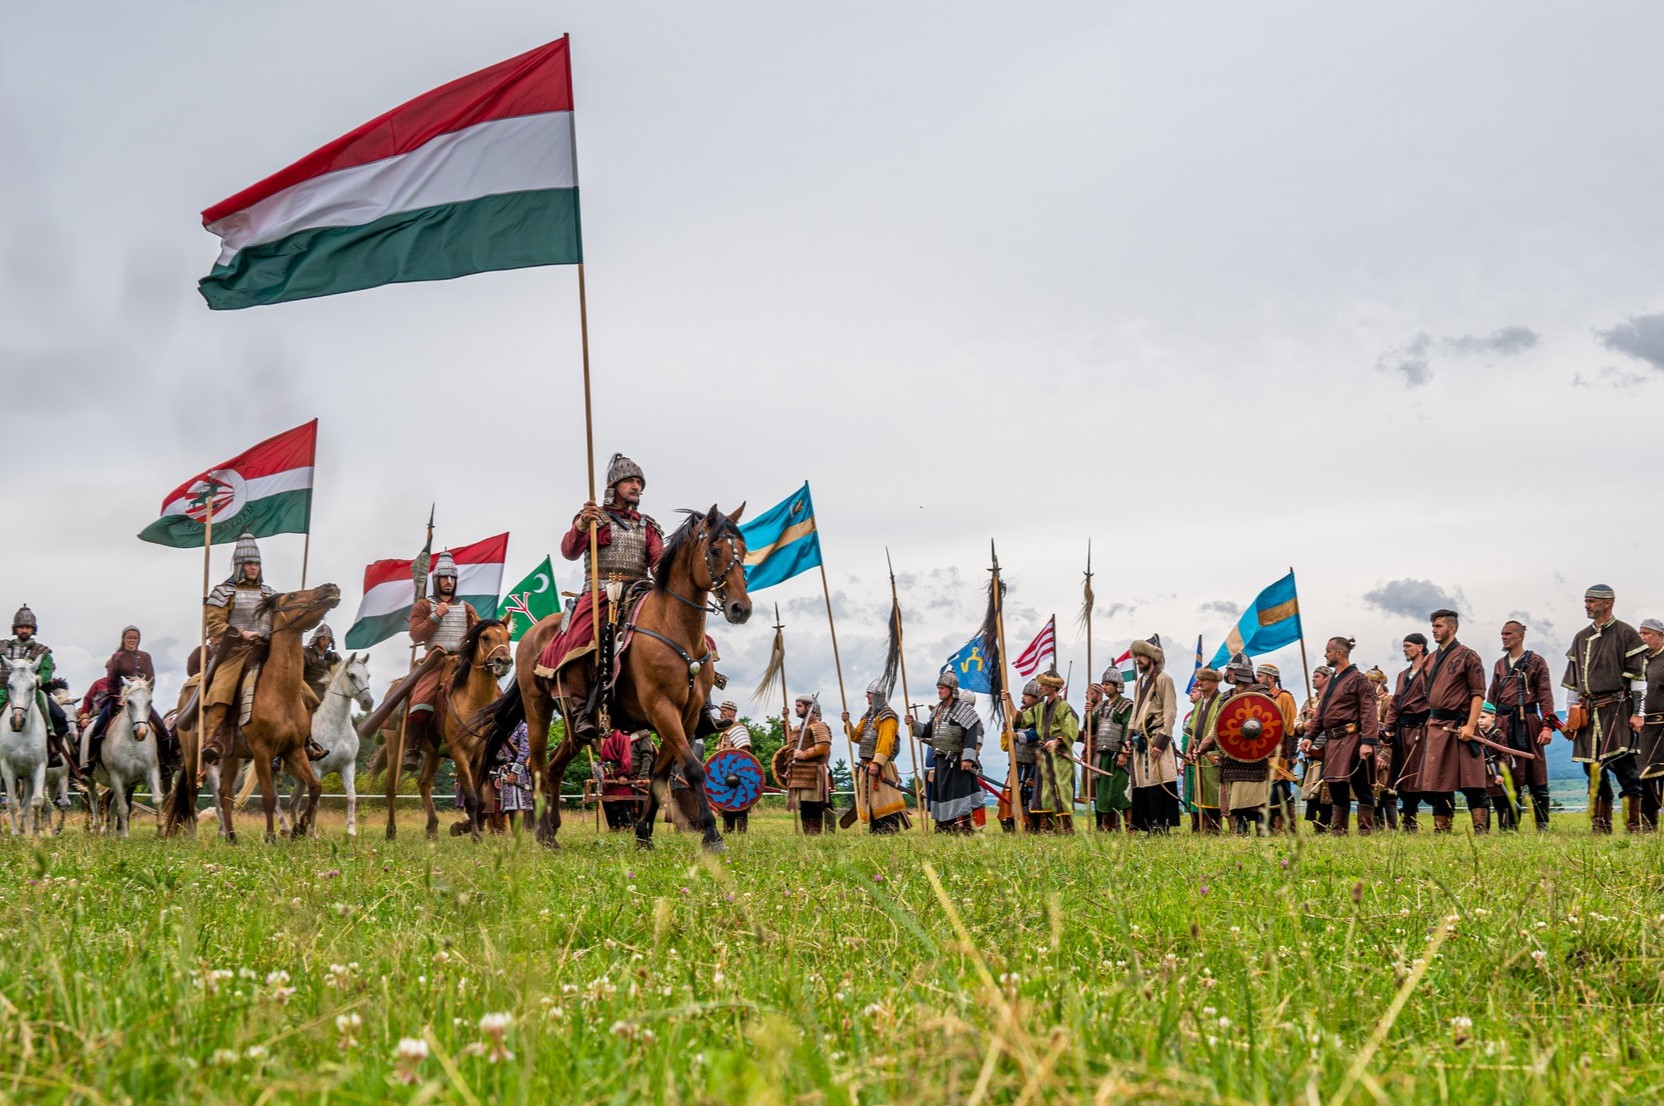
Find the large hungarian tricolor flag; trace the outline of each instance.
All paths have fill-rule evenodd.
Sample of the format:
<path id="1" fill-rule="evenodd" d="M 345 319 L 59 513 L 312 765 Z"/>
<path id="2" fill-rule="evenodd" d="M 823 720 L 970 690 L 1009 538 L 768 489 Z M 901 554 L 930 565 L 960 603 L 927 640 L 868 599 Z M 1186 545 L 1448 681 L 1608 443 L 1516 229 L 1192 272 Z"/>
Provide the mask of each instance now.
<path id="1" fill-rule="evenodd" d="M 258 537 L 282 533 L 306 533 L 309 527 L 318 419 L 306 424 L 266 440 L 227 461 L 182 483 L 165 497 L 159 518 L 139 533 L 141 540 L 174 547 L 202 547 L 208 508 L 212 504 L 213 544 L 233 543 L 245 531 Z"/>
<path id="2" fill-rule="evenodd" d="M 222 240 L 221 256 L 198 287 L 211 309 L 233 309 L 347 292 L 397 282 L 449 279 L 477 272 L 582 261 L 568 40 L 562 39 L 441 86 L 357 128 L 273 175 L 203 212 L 204 226 Z"/>
<path id="3" fill-rule="evenodd" d="M 414 560 L 387 559 L 371 563 L 365 570 L 363 598 L 354 623 L 343 640 L 348 649 L 365 649 L 407 630 L 410 613 L 416 597 L 413 580 Z M 450 552 L 458 571 L 457 597 L 472 605 L 482 618 L 490 618 L 496 613 L 510 534 L 504 533 L 470 545 L 451 548 Z M 431 571 L 426 583 L 426 594 L 432 594 Z"/>

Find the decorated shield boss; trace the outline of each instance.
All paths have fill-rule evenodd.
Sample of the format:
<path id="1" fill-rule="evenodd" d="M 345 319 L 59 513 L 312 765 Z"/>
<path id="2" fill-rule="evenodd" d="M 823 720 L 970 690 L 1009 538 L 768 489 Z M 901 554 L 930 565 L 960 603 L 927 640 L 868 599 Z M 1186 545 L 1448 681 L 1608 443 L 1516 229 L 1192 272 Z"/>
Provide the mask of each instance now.
<path id="1" fill-rule="evenodd" d="M 1231 759 L 1244 762 L 1264 761 L 1279 747 L 1284 735 L 1283 716 L 1275 701 L 1265 694 L 1257 692 L 1243 692 L 1230 697 L 1221 708 L 1215 724 L 1216 741 L 1220 750 Z"/>
<path id="2" fill-rule="evenodd" d="M 739 813 L 747 810 L 760 799 L 764 783 L 763 767 L 755 756 L 744 750 L 732 749 L 717 753 L 707 762 L 704 786 L 707 798 L 716 809 L 729 813 Z"/>

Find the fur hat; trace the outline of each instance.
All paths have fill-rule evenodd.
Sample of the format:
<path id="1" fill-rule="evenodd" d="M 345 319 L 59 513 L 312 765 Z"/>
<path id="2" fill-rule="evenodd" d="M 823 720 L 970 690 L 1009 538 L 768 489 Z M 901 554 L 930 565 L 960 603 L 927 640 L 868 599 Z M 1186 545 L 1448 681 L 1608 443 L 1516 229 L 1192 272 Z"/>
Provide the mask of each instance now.
<path id="1" fill-rule="evenodd" d="M 1054 671 L 1050 671 L 1037 676 L 1034 682 L 1040 686 L 1044 691 L 1061 690 L 1065 685 L 1065 679 Z"/>
<path id="2" fill-rule="evenodd" d="M 1194 678 L 1198 681 L 1206 681 L 1217 683 L 1222 679 L 1222 674 L 1219 670 L 1210 666 L 1197 669 L 1194 674 Z"/>
<path id="3" fill-rule="evenodd" d="M 1159 665 L 1165 664 L 1165 656 L 1160 644 L 1159 635 L 1153 635 L 1150 639 L 1143 641 L 1135 640 L 1131 643 L 1130 650 L 1134 657 L 1142 656 Z"/>
<path id="4" fill-rule="evenodd" d="M 1112 666 L 1104 672 L 1101 683 L 1106 684 L 1114 684 L 1117 688 L 1124 687 L 1125 681 L 1125 677 L 1118 668 Z"/>

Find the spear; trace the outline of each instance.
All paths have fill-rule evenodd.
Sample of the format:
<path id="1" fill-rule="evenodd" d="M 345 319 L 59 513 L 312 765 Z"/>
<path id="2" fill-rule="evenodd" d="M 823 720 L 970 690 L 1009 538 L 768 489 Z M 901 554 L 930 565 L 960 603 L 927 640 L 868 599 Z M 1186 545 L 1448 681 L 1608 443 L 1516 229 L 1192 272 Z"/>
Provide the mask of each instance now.
<path id="1" fill-rule="evenodd" d="M 1093 659 L 1092 616 L 1095 603 L 1095 597 L 1092 585 L 1093 573 L 1091 567 L 1091 539 L 1088 543 L 1080 623 L 1086 633 L 1086 659 L 1088 687 L 1093 686 Z M 1095 726 L 1088 713 L 1085 717 L 1087 728 L 1085 751 L 1085 765 L 1095 765 Z M 1092 790 L 1088 776 L 1083 771 L 1081 779 L 1082 794 L 1090 794 Z"/>
<path id="2" fill-rule="evenodd" d="M 393 840 L 397 834 L 396 813 L 396 796 L 407 734 L 410 706 L 407 699 L 399 725 L 396 747 L 388 751 L 385 778 L 388 817 L 386 834 L 387 840 Z M 412 563 L 413 604 L 425 597 L 433 540 L 436 504 L 430 504 L 430 517 L 427 524 L 425 546 Z M 412 640 L 406 679 L 415 670 L 417 646 Z"/>
<path id="3" fill-rule="evenodd" d="M 995 721 L 1000 724 L 1003 741 L 1011 756 L 1008 778 L 1012 797 L 1012 812 L 1016 830 L 1019 834 L 1027 832 L 1015 759 L 1015 735 L 1012 731 L 1011 720 L 1004 710 L 1004 698 L 1007 693 L 1004 669 L 1006 650 L 1002 608 L 1003 585 L 994 540 L 990 539 L 991 563 L 990 599 L 996 639 L 998 656 L 991 659 L 991 674 L 990 688 L 994 699 Z"/>
<path id="4" fill-rule="evenodd" d="M 912 708 L 905 668 L 903 627 L 895 574 L 887 546 L 886 559 L 892 593 L 892 627 L 895 644 L 894 655 L 897 661 L 903 692 L 904 716 L 912 713 Z M 919 757 L 917 737 L 912 728 L 907 726 L 916 808 L 921 822 L 921 831 L 928 835 L 930 818 L 924 796 L 919 769 Z"/>

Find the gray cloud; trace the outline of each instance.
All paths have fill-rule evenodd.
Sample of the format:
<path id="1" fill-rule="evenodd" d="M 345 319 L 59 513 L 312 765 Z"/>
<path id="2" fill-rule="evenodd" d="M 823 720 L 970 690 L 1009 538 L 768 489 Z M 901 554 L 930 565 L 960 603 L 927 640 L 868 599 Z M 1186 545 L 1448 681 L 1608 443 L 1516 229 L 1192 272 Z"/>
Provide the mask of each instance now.
<path id="1" fill-rule="evenodd" d="M 1638 371 L 1627 371 L 1614 366 L 1605 366 L 1594 377 L 1587 377 L 1581 372 L 1574 373 L 1572 383 L 1574 387 L 1588 389 L 1603 387 L 1625 392 L 1632 391 L 1649 380 L 1648 374 Z"/>
<path id="2" fill-rule="evenodd" d="M 1449 608 L 1461 611 L 1464 600 L 1460 589 L 1446 590 L 1429 580 L 1405 578 L 1390 581 L 1366 593 L 1362 597 L 1365 603 L 1386 613 L 1423 620 L 1435 609 Z"/>
<path id="3" fill-rule="evenodd" d="M 1404 378 L 1406 387 L 1412 388 L 1426 385 L 1432 378 L 1431 356 L 1436 351 L 1455 356 L 1488 355 L 1503 357 L 1515 356 L 1536 347 L 1541 339 L 1536 331 L 1521 325 L 1508 325 L 1485 335 L 1466 335 L 1436 338 L 1424 331 L 1418 333 L 1406 343 L 1382 354 L 1375 365 L 1379 371 L 1398 374 Z"/>
<path id="4" fill-rule="evenodd" d="M 1235 619 L 1241 614 L 1241 605 L 1230 601 L 1214 600 L 1205 602 L 1199 605 L 1198 612 L 1204 615 L 1218 615 L 1230 619 Z"/>
<path id="5" fill-rule="evenodd" d="M 1609 329 L 1597 333 L 1597 338 L 1604 347 L 1644 362 L 1659 370 L 1664 370 L 1664 313 L 1645 315 L 1635 315 Z"/>
<path id="6" fill-rule="evenodd" d="M 1441 347 L 1457 355 L 1490 354 L 1500 356 L 1514 356 L 1536 347 L 1540 341 L 1540 336 L 1528 327 L 1517 325 L 1505 326 L 1485 336 L 1468 335 L 1444 339 L 1441 343 Z"/>

